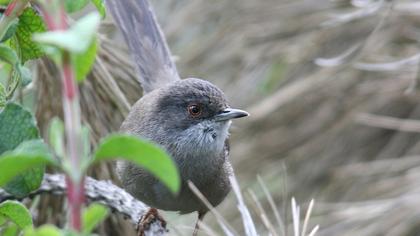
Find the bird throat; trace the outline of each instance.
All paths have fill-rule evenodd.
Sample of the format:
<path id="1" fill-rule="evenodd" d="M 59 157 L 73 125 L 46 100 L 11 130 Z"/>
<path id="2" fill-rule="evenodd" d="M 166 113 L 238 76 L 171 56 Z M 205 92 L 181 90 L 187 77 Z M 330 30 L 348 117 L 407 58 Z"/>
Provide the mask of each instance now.
<path id="1" fill-rule="evenodd" d="M 209 177 L 219 173 L 226 159 L 225 146 L 225 142 L 229 135 L 228 131 L 231 121 L 223 122 L 204 121 L 187 129 L 170 144 L 169 145 L 168 151 L 176 162 L 184 180 L 195 178 L 193 182 L 204 181 Z"/>

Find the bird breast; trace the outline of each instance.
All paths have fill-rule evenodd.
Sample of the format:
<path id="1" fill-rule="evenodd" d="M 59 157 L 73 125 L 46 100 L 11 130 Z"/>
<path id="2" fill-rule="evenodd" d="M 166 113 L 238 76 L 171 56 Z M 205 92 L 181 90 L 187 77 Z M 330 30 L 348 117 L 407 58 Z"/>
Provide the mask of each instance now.
<path id="1" fill-rule="evenodd" d="M 228 131 L 231 121 L 225 122 L 203 121 L 188 128 L 177 135 L 177 137 L 173 137 L 171 142 L 167 144 L 167 150 L 177 163 L 183 178 L 197 182 L 201 182 L 200 179 L 206 180 L 206 175 L 213 175 L 219 171 L 226 160 L 224 149 L 225 142 L 228 137 Z"/>

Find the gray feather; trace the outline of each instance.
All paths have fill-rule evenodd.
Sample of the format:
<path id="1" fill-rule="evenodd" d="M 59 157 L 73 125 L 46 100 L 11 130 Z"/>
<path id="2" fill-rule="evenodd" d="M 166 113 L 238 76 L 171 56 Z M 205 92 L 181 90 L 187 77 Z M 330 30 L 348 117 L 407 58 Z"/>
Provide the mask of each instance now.
<path id="1" fill-rule="evenodd" d="M 109 10 L 112 14 L 129 47 L 137 69 L 140 75 L 139 80 L 145 93 L 149 92 L 180 79 L 175 65 L 172 60 L 170 52 L 164 37 L 156 20 L 153 12 L 147 0 L 106 0 L 106 4 Z"/>
<path id="2" fill-rule="evenodd" d="M 129 162 L 119 161 L 117 165 L 117 172 L 125 189 L 131 194 L 151 206 L 165 210 L 178 211 L 182 213 L 188 213 L 194 211 L 204 212 L 208 210 L 189 188 L 187 182 L 191 181 L 199 189 L 212 205 L 216 206 L 223 200 L 230 190 L 229 177 L 232 173 L 232 168 L 228 158 L 228 130 L 232 121 L 216 122 L 213 117 L 228 107 L 226 99 L 222 91 L 207 81 L 190 78 L 175 82 L 169 86 L 160 88 L 142 97 L 132 108 L 128 116 L 122 125 L 120 131 L 150 140 L 164 148 L 172 157 L 180 171 L 182 183 L 180 192 L 178 196 L 172 195 L 167 188 L 147 171 Z M 191 102 L 201 103 L 205 109 L 202 119 L 191 118 L 188 114 L 186 107 Z"/>

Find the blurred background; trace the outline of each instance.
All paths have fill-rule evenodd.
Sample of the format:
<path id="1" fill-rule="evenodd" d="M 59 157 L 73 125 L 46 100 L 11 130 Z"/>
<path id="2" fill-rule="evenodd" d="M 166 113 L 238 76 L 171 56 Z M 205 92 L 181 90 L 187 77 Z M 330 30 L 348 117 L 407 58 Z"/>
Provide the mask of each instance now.
<path id="1" fill-rule="evenodd" d="M 319 225 L 318 235 L 420 235 L 420 121 L 419 88 L 420 70 L 420 1 L 362 0 L 217 0 L 151 0 L 182 77 L 197 77 L 209 80 L 224 90 L 233 106 L 249 111 L 252 116 L 234 123 L 231 132 L 231 159 L 240 185 L 260 235 L 269 235 L 269 226 L 262 215 L 269 219 L 278 234 L 292 235 L 290 199 L 293 195 L 301 206 L 302 219 L 311 199 L 316 200 L 308 228 Z M 93 71 L 81 89 L 83 114 L 93 133 L 93 144 L 108 133 L 118 129 L 131 104 L 141 97 L 141 89 L 137 82 L 133 64 L 123 41 L 109 14 L 101 29 L 101 49 Z M 60 98 L 59 89 L 50 89 L 57 85 L 52 64 L 43 59 L 38 65 L 38 78 L 36 85 L 38 122 L 44 132 L 51 117 L 61 114 L 61 99 L 40 99 L 46 95 Z M 232 193 L 217 209 L 235 229 L 242 236 L 243 228 L 235 197 Z M 194 225 L 195 215 L 180 216 L 172 213 L 165 213 L 171 229 L 170 234 L 188 235 Z M 101 228 L 100 235 L 133 235 L 132 226 L 120 217 L 113 217 Z M 39 222 L 57 222 L 54 211 L 60 211 L 62 205 L 54 196 L 55 206 L 47 197 L 42 199 Z M 279 226 L 258 178 L 266 185 L 287 228 Z M 94 167 L 90 174 L 101 179 L 115 178 L 111 164 Z M 209 214 L 204 222 L 217 233 L 222 232 L 214 216 Z"/>

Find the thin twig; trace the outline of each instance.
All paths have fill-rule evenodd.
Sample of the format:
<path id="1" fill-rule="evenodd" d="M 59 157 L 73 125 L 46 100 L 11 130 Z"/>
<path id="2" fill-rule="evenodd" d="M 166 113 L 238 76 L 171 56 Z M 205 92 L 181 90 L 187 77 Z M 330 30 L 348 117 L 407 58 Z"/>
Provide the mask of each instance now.
<path id="1" fill-rule="evenodd" d="M 294 236 L 299 236 L 299 232 L 300 218 L 300 206 L 296 204 L 296 201 L 294 197 L 292 197 L 291 202 L 292 212 L 293 224 L 294 232 Z"/>
<path id="2" fill-rule="evenodd" d="M 259 214 L 262 221 L 265 226 L 269 231 L 271 235 L 276 236 L 278 235 L 273 226 L 273 225 L 268 217 L 266 212 L 262 206 L 255 193 L 250 189 L 248 189 L 248 192 L 254 204 L 253 203 L 256 212 Z"/>
<path id="3" fill-rule="evenodd" d="M 386 2 L 385 0 L 381 0 L 381 1 L 366 5 L 366 6 L 361 9 L 345 14 L 336 15 L 331 19 L 322 23 L 321 26 L 326 27 L 333 27 L 350 22 L 356 20 L 370 16 L 376 14 L 383 6 Z"/>
<path id="4" fill-rule="evenodd" d="M 285 229 L 285 225 L 279 213 L 279 211 L 270 192 L 269 192 L 267 187 L 264 182 L 260 176 L 257 176 L 257 179 L 269 203 L 273 213 L 280 228 L 281 235 L 284 236 L 286 235 Z"/>
<path id="5" fill-rule="evenodd" d="M 305 236 L 309 221 L 310 216 L 314 205 L 314 201 L 313 199 L 311 200 L 306 213 L 303 225 L 302 233 L 301 236 Z"/>
<path id="6" fill-rule="evenodd" d="M 419 120 L 407 119 L 402 119 L 393 117 L 363 113 L 358 115 L 357 115 L 355 119 L 358 123 L 374 127 L 394 130 L 406 132 L 411 132 L 420 133 L 420 122 Z"/>
<path id="7" fill-rule="evenodd" d="M 215 217 L 225 234 L 228 236 L 239 235 L 234 230 L 228 223 L 224 218 L 211 204 L 199 190 L 190 180 L 188 183 L 189 187 L 193 192 L 206 206 Z"/>
<path id="8" fill-rule="evenodd" d="M 317 232 L 319 229 L 319 225 L 316 225 L 312 230 L 308 236 L 314 236 Z"/>
<path id="9" fill-rule="evenodd" d="M 385 24 L 387 19 L 391 14 L 393 7 L 393 2 L 387 3 L 388 2 L 383 0 L 378 3 L 374 3 L 377 5 L 377 9 L 375 9 L 369 13 L 375 13 L 384 6 L 387 6 L 383 15 L 378 22 L 375 27 L 367 36 L 362 42 L 354 45 L 348 49 L 340 55 L 332 58 L 319 58 L 315 59 L 315 63 L 321 66 L 336 66 L 348 63 L 348 64 L 353 63 L 353 67 L 357 67 L 356 61 L 360 59 L 366 52 L 370 47 L 373 41 L 374 37 Z"/>
<path id="10" fill-rule="evenodd" d="M 255 227 L 254 221 L 252 219 L 248 209 L 246 206 L 241 193 L 240 188 L 235 176 L 233 175 L 229 177 L 229 178 L 232 188 L 233 192 L 234 192 L 238 202 L 238 205 L 237 205 L 242 217 L 243 223 L 244 228 L 247 236 L 256 236 L 258 235 Z"/>

